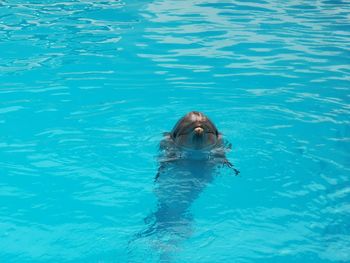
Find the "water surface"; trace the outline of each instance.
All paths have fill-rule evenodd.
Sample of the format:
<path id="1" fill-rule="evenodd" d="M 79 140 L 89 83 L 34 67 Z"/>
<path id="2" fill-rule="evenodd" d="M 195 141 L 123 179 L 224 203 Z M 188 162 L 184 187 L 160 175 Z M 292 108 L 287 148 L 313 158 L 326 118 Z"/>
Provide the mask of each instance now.
<path id="1" fill-rule="evenodd" d="M 0 262 L 129 262 L 159 262 L 159 252 L 145 240 L 130 245 L 130 239 L 145 227 L 144 218 L 156 209 L 153 178 L 157 172 L 158 145 L 164 131 L 169 131 L 178 119 L 190 110 L 204 111 L 215 122 L 218 128 L 234 146 L 228 157 L 241 171 L 241 176 L 235 177 L 223 168 L 192 204 L 193 231 L 175 250 L 172 262 L 350 262 L 350 210 L 349 164 L 350 134 L 349 121 L 350 3 L 346 1 L 276 1 L 156 0 L 152 1 L 70 0 L 62 1 L 2 0 L 0 7 Z"/>

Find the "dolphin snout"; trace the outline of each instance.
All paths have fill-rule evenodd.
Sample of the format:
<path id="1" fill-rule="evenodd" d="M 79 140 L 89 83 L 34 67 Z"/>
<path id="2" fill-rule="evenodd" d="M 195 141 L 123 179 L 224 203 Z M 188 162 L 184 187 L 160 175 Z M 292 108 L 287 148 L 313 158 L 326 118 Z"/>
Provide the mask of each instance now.
<path id="1" fill-rule="evenodd" d="M 195 134 L 198 135 L 202 135 L 204 131 L 203 128 L 199 127 L 196 127 L 194 130 Z"/>

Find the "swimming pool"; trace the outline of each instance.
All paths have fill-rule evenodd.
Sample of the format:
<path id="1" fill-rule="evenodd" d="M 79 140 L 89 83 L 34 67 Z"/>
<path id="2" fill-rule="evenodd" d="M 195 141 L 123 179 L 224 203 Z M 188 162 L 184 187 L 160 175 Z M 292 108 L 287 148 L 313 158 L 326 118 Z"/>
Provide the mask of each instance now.
<path id="1" fill-rule="evenodd" d="M 350 262 L 350 207 L 349 165 L 350 134 L 349 121 L 350 3 L 344 0 L 276 1 L 156 0 L 152 1 L 68 0 L 64 1 L 4 0 L 0 3 L 0 81 L 0 262 L 159 262 L 159 250 L 145 238 L 132 242 L 134 236 L 146 227 L 144 220 L 156 207 L 154 176 L 157 172 L 158 145 L 164 132 L 169 131 L 180 117 L 190 110 L 204 111 L 234 147 L 228 157 L 242 173 L 237 178 L 224 168 L 191 205 L 192 233 L 169 251 L 173 262 Z"/>

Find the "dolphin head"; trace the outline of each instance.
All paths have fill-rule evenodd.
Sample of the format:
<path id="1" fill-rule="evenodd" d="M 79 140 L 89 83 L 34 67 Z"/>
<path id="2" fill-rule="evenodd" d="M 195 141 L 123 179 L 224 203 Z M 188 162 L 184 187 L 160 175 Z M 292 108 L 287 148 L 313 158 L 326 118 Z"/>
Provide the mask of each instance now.
<path id="1" fill-rule="evenodd" d="M 187 114 L 179 120 L 171 132 L 171 136 L 173 140 L 178 147 L 193 150 L 201 150 L 210 149 L 217 145 L 220 135 L 217 129 L 210 119 L 201 112 L 193 111 Z"/>

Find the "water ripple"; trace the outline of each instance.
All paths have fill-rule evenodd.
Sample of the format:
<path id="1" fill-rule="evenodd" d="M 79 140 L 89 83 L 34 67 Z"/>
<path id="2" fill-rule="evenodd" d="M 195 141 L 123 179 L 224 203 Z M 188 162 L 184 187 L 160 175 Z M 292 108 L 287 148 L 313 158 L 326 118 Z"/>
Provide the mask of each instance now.
<path id="1" fill-rule="evenodd" d="M 3 246 L 0 257 L 5 262 L 89 261 L 94 262 L 127 262 L 134 253 L 135 262 L 142 261 L 147 253 L 150 262 L 157 262 L 157 250 L 146 241 L 126 252 L 132 238 L 144 225 L 143 219 L 155 208 L 154 177 L 157 171 L 157 148 L 163 132 L 169 131 L 176 121 L 187 111 L 200 110 L 209 115 L 234 147 L 228 156 L 241 171 L 241 177 L 232 177 L 225 168 L 192 205 L 195 230 L 176 253 L 176 262 L 289 262 L 293 261 L 318 262 L 346 262 L 350 261 L 349 188 L 350 139 L 349 118 L 350 5 L 348 1 L 334 0 L 305 1 L 295 0 L 286 2 L 274 0 L 238 1 L 196 0 L 156 1 L 68 0 L 64 1 L 4 0 L 0 4 L 0 47 L 2 51 L 0 63 L 0 196 L 0 242 Z"/>

